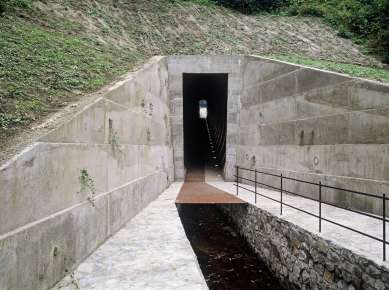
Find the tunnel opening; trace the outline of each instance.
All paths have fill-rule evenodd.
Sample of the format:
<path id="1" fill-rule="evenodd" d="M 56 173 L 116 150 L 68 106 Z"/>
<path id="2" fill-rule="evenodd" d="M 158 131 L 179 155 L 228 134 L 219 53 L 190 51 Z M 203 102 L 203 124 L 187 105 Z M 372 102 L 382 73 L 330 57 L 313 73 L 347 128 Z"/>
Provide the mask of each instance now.
<path id="1" fill-rule="evenodd" d="M 184 134 L 184 165 L 186 170 L 206 165 L 208 160 L 210 166 L 218 166 L 223 173 L 226 159 L 226 146 L 228 83 L 228 73 L 183 73 L 183 112 Z M 206 108 L 206 117 L 202 119 L 201 108 Z"/>
<path id="2" fill-rule="evenodd" d="M 202 118 L 207 118 L 207 101 L 205 100 L 200 100 L 199 103 L 199 117 Z"/>

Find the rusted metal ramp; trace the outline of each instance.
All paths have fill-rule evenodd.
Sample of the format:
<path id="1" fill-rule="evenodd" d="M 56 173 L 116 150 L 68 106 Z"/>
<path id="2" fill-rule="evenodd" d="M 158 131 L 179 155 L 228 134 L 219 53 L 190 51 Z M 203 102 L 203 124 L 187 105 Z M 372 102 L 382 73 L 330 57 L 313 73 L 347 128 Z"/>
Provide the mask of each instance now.
<path id="1" fill-rule="evenodd" d="M 205 173 L 204 166 L 188 169 L 184 183 L 176 199 L 175 203 L 182 204 L 210 204 L 233 203 L 241 203 L 246 204 L 248 203 L 224 191 L 205 183 Z"/>

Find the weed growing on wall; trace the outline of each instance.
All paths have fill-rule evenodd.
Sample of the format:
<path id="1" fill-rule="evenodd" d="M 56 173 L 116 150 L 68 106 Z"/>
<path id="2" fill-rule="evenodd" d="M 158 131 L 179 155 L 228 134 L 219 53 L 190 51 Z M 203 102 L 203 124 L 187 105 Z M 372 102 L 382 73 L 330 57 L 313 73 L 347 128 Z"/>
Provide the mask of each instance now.
<path id="1" fill-rule="evenodd" d="M 92 192 L 92 196 L 91 197 L 87 197 L 87 199 L 96 210 L 100 213 L 102 213 L 97 207 L 95 203 L 95 199 L 96 189 L 94 185 L 94 181 L 93 180 L 89 175 L 86 169 L 82 169 L 81 172 L 81 176 L 79 176 L 79 178 L 81 182 L 82 187 L 81 188 L 77 193 L 77 194 L 82 192 L 87 188 Z"/>
<path id="2" fill-rule="evenodd" d="M 255 166 L 256 162 L 256 158 L 257 157 L 253 156 L 251 158 L 251 165 L 254 166 Z"/>
<path id="3" fill-rule="evenodd" d="M 141 106 L 144 112 L 149 116 L 153 118 L 154 118 L 153 104 L 151 103 L 147 105 L 146 104 L 144 100 L 142 100 Z"/>
<path id="4" fill-rule="evenodd" d="M 54 257 L 62 257 L 63 259 L 65 269 L 65 273 L 69 274 L 70 280 L 71 281 L 63 285 L 60 285 L 59 288 L 68 287 L 66 286 L 72 285 L 76 288 L 74 289 L 80 289 L 79 283 L 72 268 L 76 265 L 76 261 L 74 259 L 70 258 L 68 254 L 63 250 L 58 248 L 59 247 L 55 247 L 53 253 Z"/>
<path id="5" fill-rule="evenodd" d="M 166 145 L 171 147 L 172 143 L 171 141 L 171 137 L 169 121 L 167 114 L 165 114 L 164 117 L 166 133 L 165 139 L 165 143 Z"/>
<path id="6" fill-rule="evenodd" d="M 118 140 L 117 133 L 114 129 L 113 126 L 113 120 L 111 119 L 109 119 L 109 136 L 110 134 L 109 140 L 109 144 L 110 144 L 120 152 L 123 154 L 125 154 L 121 148 L 121 145 Z"/>
<path id="7" fill-rule="evenodd" d="M 314 130 L 311 130 L 310 135 L 310 143 L 309 141 L 310 145 L 313 145 L 313 141 L 315 134 Z"/>
<path id="8" fill-rule="evenodd" d="M 151 137 L 151 133 L 149 127 L 147 130 L 147 142 L 149 142 L 153 141 Z"/>
<path id="9" fill-rule="evenodd" d="M 81 171 L 81 175 L 79 178 L 81 182 L 82 186 L 80 190 L 76 193 L 78 194 L 82 192 L 87 188 L 89 188 L 91 191 L 93 197 L 95 194 L 96 190 L 94 186 L 94 182 L 93 179 L 91 179 L 86 169 L 82 169 Z"/>
<path id="10" fill-rule="evenodd" d="M 168 185 L 170 181 L 169 174 L 164 161 L 164 159 L 162 156 L 163 171 L 165 172 L 167 180 Z"/>
<path id="11" fill-rule="evenodd" d="M 300 143 L 299 144 L 300 146 L 304 146 L 304 130 L 300 130 L 302 131 L 298 134 L 299 140 L 300 138 Z"/>

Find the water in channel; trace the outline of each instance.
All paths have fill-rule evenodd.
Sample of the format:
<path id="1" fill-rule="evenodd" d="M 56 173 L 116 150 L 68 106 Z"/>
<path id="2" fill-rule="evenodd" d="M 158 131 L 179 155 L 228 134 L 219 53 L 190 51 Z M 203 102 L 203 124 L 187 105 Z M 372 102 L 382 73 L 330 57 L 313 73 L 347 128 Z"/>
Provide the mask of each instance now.
<path id="1" fill-rule="evenodd" d="M 245 240 L 233 230 L 226 217 L 217 209 L 215 205 L 205 204 L 181 204 L 180 217 L 187 236 L 198 259 L 199 264 L 204 276 L 210 290 L 243 289 L 284 289 L 280 284 L 277 279 L 273 277 L 266 265 L 258 259 Z"/>

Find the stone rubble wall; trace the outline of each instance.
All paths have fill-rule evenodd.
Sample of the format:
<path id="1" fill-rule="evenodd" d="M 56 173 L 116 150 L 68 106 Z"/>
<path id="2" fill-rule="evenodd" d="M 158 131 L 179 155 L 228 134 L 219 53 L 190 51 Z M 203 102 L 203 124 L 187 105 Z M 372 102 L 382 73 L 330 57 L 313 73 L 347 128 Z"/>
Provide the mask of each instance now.
<path id="1" fill-rule="evenodd" d="M 275 216 L 251 204 L 245 205 L 224 204 L 217 207 L 226 215 L 237 230 L 246 240 L 261 260 L 265 262 L 274 275 L 279 279 L 286 289 L 341 290 L 368 290 L 375 289 L 380 290 L 389 289 L 389 270 L 385 267 L 378 265 L 374 262 L 317 235 L 307 231 L 296 225 Z"/>

